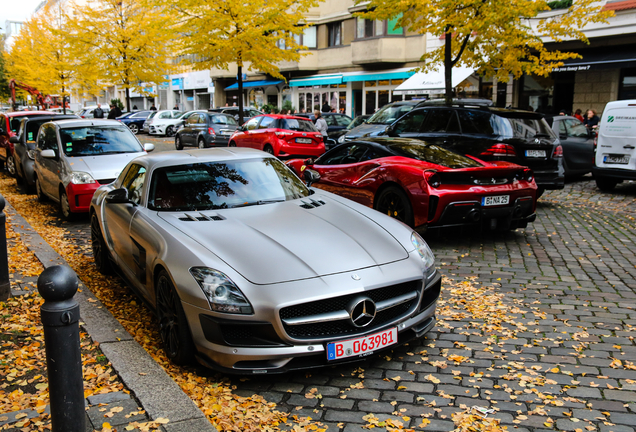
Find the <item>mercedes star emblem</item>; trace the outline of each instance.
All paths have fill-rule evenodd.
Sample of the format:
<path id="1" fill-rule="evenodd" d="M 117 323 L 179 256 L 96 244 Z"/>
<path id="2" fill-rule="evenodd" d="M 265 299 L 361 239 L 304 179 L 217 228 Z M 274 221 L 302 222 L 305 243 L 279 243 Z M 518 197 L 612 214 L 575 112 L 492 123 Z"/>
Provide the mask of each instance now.
<path id="1" fill-rule="evenodd" d="M 354 326 L 360 328 L 365 327 L 371 323 L 375 317 L 376 313 L 376 307 L 374 301 L 366 297 L 358 298 L 352 302 L 349 311 L 351 321 Z"/>
<path id="2" fill-rule="evenodd" d="M 537 138 L 536 137 L 534 141 L 535 143 L 536 144 L 540 144 L 540 140 Z"/>

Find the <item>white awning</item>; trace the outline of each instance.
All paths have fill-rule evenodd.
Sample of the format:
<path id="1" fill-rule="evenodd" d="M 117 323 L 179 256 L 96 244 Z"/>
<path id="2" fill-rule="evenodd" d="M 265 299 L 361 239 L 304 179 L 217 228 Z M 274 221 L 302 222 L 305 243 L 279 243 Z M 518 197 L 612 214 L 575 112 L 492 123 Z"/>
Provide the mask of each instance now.
<path id="1" fill-rule="evenodd" d="M 445 93 L 445 83 L 444 70 L 442 67 L 441 71 L 433 71 L 426 73 L 417 73 L 398 86 L 393 92 L 393 94 L 400 95 L 416 95 L 420 94 Z M 468 78 L 474 71 L 473 69 L 461 67 L 452 67 L 452 87 L 454 88 Z"/>

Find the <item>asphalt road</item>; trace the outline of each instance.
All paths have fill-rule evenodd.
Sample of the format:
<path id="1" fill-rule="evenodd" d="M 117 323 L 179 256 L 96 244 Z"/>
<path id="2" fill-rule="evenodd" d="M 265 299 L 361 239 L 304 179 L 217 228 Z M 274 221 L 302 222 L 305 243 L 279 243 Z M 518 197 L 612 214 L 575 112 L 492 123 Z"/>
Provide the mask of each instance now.
<path id="1" fill-rule="evenodd" d="M 360 363 L 273 377 L 260 377 L 247 380 L 232 379 L 237 394 L 247 396 L 257 394 L 278 405 L 278 409 L 324 422 L 331 430 L 358 431 L 367 423 L 392 418 L 408 427 L 430 431 L 452 431 L 455 427 L 451 415 L 469 410 L 472 405 L 496 409 L 492 415 L 511 431 L 541 431 L 548 430 L 633 432 L 636 424 L 636 371 L 628 365 L 636 363 L 634 328 L 636 321 L 636 182 L 621 183 L 612 193 L 600 193 L 589 175 L 568 184 L 563 191 L 548 191 L 537 204 L 538 219 L 526 228 L 507 233 L 475 232 L 468 230 L 428 232 L 426 238 L 437 257 L 438 268 L 447 278 L 443 294 L 451 316 L 420 341 L 381 355 L 372 356 Z M 88 219 L 71 224 L 77 242 L 89 244 Z M 173 139 L 140 137 L 141 143 L 154 142 L 158 151 L 173 150 Z M 464 302 L 474 307 L 469 314 L 452 315 Z M 481 316 L 481 309 L 501 310 L 498 321 L 492 314 Z M 470 291 L 461 288 L 466 280 L 472 280 Z M 198 374 L 213 374 L 201 367 Z M 449 361 L 455 355 L 459 362 Z"/>

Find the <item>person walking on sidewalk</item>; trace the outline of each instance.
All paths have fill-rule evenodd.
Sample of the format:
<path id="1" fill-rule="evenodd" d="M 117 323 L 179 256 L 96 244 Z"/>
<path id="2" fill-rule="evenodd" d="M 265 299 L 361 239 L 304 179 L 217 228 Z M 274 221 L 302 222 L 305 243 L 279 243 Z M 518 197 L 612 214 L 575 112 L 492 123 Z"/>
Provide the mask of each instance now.
<path id="1" fill-rule="evenodd" d="M 104 114 L 100 103 L 99 104 L 98 102 L 97 107 L 93 112 L 93 117 L 96 118 L 102 119 L 104 118 Z"/>
<path id="2" fill-rule="evenodd" d="M 319 110 L 315 110 L 314 114 L 316 119 L 315 121 L 315 125 L 318 131 L 322 134 L 323 138 L 328 136 L 327 132 L 328 126 L 320 111 Z"/>

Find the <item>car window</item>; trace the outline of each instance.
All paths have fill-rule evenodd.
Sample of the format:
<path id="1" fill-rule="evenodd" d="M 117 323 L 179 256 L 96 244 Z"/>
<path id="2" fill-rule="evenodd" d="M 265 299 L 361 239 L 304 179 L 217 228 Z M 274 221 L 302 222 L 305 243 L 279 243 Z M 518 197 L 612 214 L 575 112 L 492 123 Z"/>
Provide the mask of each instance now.
<path id="1" fill-rule="evenodd" d="M 207 114 L 199 114 L 198 117 L 198 123 L 201 124 L 207 124 L 208 122 L 208 118 Z"/>
<path id="2" fill-rule="evenodd" d="M 266 129 L 274 126 L 271 124 L 274 123 L 275 119 L 272 117 L 265 117 L 267 116 L 263 117 L 258 127 L 260 129 Z"/>
<path id="3" fill-rule="evenodd" d="M 159 119 L 168 119 L 172 118 L 172 113 L 170 112 L 162 112 L 156 117 Z"/>
<path id="4" fill-rule="evenodd" d="M 362 144 L 350 144 L 352 145 L 339 146 L 319 158 L 315 163 L 317 165 L 333 165 L 350 164 L 359 162 L 361 158 L 369 146 Z"/>
<path id="5" fill-rule="evenodd" d="M 308 196 L 309 191 L 305 184 L 280 161 L 273 158 L 235 160 L 224 162 L 212 162 L 171 166 L 155 169 L 152 174 L 148 206 L 151 210 L 174 211 L 223 209 L 242 206 L 265 204 L 269 201 L 280 201 L 291 200 Z"/>
<path id="6" fill-rule="evenodd" d="M 252 116 L 257 116 L 261 114 L 259 111 L 253 110 L 249 110 L 249 116 L 254 117 Z"/>
<path id="7" fill-rule="evenodd" d="M 406 143 L 403 142 L 390 145 L 390 148 L 396 153 L 403 156 L 455 169 L 460 168 L 480 167 L 484 165 L 472 159 L 454 152 L 448 149 L 432 144 L 427 144 L 421 141 L 414 140 Z"/>
<path id="8" fill-rule="evenodd" d="M 359 161 L 362 162 L 375 159 L 392 156 L 389 152 L 376 148 L 369 146 L 366 151 L 361 157 Z"/>
<path id="9" fill-rule="evenodd" d="M 191 125 L 194 124 L 198 123 L 198 116 L 195 112 L 195 114 L 190 115 L 187 120 L 187 123 Z"/>
<path id="10" fill-rule="evenodd" d="M 492 114 L 484 111 L 470 110 L 458 110 L 461 127 L 461 132 L 465 134 L 479 134 L 492 135 L 494 131 L 491 121 Z"/>
<path id="11" fill-rule="evenodd" d="M 564 121 L 557 121 L 558 128 L 559 132 L 559 134 L 567 135 L 567 133 L 566 126 Z"/>
<path id="12" fill-rule="evenodd" d="M 4 130 L 6 127 L 6 117 L 1 115 L 0 116 L 0 128 L 2 128 Z"/>
<path id="13" fill-rule="evenodd" d="M 147 113 L 139 112 L 141 113 L 138 113 L 131 115 L 131 118 L 147 118 L 149 114 L 149 113 L 145 112 Z"/>
<path id="14" fill-rule="evenodd" d="M 245 125 L 246 130 L 252 130 L 256 129 L 260 120 L 260 117 L 257 117 L 250 119 Z"/>
<path id="15" fill-rule="evenodd" d="M 57 143 L 57 138 L 54 125 L 48 125 L 41 128 L 39 133 L 37 145 L 42 150 L 54 150 L 57 152 L 58 148 Z"/>
<path id="16" fill-rule="evenodd" d="M 142 147 L 127 127 L 123 126 L 86 126 L 84 127 L 77 127 L 60 129 L 60 138 L 65 155 L 69 157 L 114 154 L 119 154 L 137 152 L 143 152 Z"/>
<path id="17" fill-rule="evenodd" d="M 564 122 L 567 128 L 567 132 L 569 136 L 585 138 L 589 138 L 589 133 L 585 125 L 577 119 L 567 119 L 562 122 L 563 124 Z"/>
<path id="18" fill-rule="evenodd" d="M 26 133 L 25 140 L 27 142 L 35 142 L 39 130 L 43 123 L 44 124 L 50 120 L 29 120 L 24 122 L 23 121 L 20 133 L 21 138 Z"/>
<path id="19" fill-rule="evenodd" d="M 399 118 L 405 114 L 413 109 L 413 105 L 389 105 L 391 104 L 385 106 L 367 120 L 367 123 L 374 124 L 383 124 L 387 125 L 392 123 Z"/>
<path id="20" fill-rule="evenodd" d="M 399 134 L 402 133 L 419 133 L 421 129 L 422 124 L 426 115 L 426 111 L 422 110 L 417 110 L 419 111 L 409 113 L 396 122 L 394 129 L 395 132 Z"/>
<path id="21" fill-rule="evenodd" d="M 446 132 L 448 126 L 450 122 L 453 112 L 447 109 L 431 109 L 429 113 L 422 129 L 423 132 L 433 133 L 438 132 Z"/>
<path id="22" fill-rule="evenodd" d="M 336 126 L 337 124 L 335 116 L 326 116 L 322 117 L 324 118 L 328 126 Z"/>
<path id="23" fill-rule="evenodd" d="M 128 190 L 128 196 L 130 201 L 136 204 L 140 204 L 141 201 L 143 184 L 145 178 L 146 168 L 138 164 L 133 164 L 128 171 L 121 185 Z"/>
<path id="24" fill-rule="evenodd" d="M 147 118 L 150 119 L 154 118 L 156 116 L 157 112 L 158 111 L 153 111 L 152 114 L 151 112 Z"/>
<path id="25" fill-rule="evenodd" d="M 317 132 L 317 130 L 312 122 L 308 120 L 292 119 L 281 119 L 280 124 L 280 128 L 283 129 L 304 132 Z"/>
<path id="26" fill-rule="evenodd" d="M 10 119 L 10 127 L 12 132 L 15 133 L 19 130 L 22 117 L 14 117 Z"/>
<path id="27" fill-rule="evenodd" d="M 348 126 L 351 122 L 351 118 L 348 117 L 343 115 L 337 115 L 339 116 L 334 116 L 336 119 L 337 125 L 342 126 Z"/>
<path id="28" fill-rule="evenodd" d="M 557 138 L 554 132 L 543 118 L 517 117 L 506 117 L 499 115 L 492 115 L 491 119 L 491 123 L 493 127 L 493 133 L 501 139 L 507 139 L 516 138 L 525 139 L 534 138 L 538 135 L 553 138 Z"/>
<path id="29" fill-rule="evenodd" d="M 448 133 L 460 133 L 460 129 L 459 122 L 457 115 L 455 111 L 451 111 L 451 115 L 446 131 Z"/>

